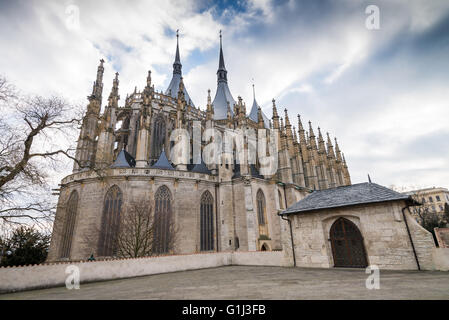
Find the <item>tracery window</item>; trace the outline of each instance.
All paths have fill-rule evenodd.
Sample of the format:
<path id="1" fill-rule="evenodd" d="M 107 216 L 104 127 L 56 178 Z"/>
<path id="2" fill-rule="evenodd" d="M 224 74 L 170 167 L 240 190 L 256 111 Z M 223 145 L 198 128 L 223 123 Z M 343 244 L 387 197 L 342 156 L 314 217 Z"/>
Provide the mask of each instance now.
<path id="1" fill-rule="evenodd" d="M 61 258 L 66 258 L 70 257 L 70 254 L 76 218 L 78 203 L 78 192 L 74 190 L 71 194 L 67 203 L 67 207 L 63 230 L 63 235 L 61 248 L 60 255 Z"/>
<path id="2" fill-rule="evenodd" d="M 162 152 L 165 141 L 166 130 L 166 126 L 164 118 L 162 116 L 158 116 L 155 120 L 153 127 L 153 133 L 151 150 L 152 158 L 154 159 L 158 159 L 160 155 L 161 151 Z"/>
<path id="3" fill-rule="evenodd" d="M 108 191 L 105 197 L 103 209 L 102 222 L 98 250 L 98 256 L 111 256 L 115 255 L 117 251 L 117 247 L 116 243 L 120 225 L 120 217 L 122 202 L 123 202 L 121 190 L 116 186 L 112 186 Z"/>
<path id="4" fill-rule="evenodd" d="M 200 206 L 200 251 L 209 251 L 214 250 L 214 218 L 213 205 L 214 203 L 212 195 L 209 191 L 205 191 L 201 197 Z"/>
<path id="5" fill-rule="evenodd" d="M 173 233 L 173 222 L 171 200 L 171 195 L 170 191 L 167 186 L 162 186 L 158 188 L 155 194 L 155 211 L 154 220 L 155 218 L 154 227 L 153 253 L 158 254 L 168 253 L 172 247 L 174 234 Z"/>
<path id="6" fill-rule="evenodd" d="M 257 209 L 257 213 L 259 228 L 259 234 L 262 235 L 268 235 L 267 223 L 266 218 L 266 206 L 265 197 L 262 191 L 262 190 L 259 189 L 256 196 Z"/>

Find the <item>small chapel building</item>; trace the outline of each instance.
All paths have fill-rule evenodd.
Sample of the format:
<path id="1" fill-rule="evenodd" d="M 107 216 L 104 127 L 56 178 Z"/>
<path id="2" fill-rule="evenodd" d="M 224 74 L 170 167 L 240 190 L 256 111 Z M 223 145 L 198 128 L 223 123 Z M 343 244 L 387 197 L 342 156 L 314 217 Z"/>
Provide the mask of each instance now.
<path id="1" fill-rule="evenodd" d="M 278 214 L 284 220 L 282 238 L 285 259 L 287 265 L 302 267 L 319 267 L 323 268 L 338 267 L 364 268 L 370 265 L 376 265 L 381 269 L 412 270 L 427 270 L 432 269 L 432 250 L 435 246 L 431 233 L 424 229 L 410 215 L 409 206 L 420 205 L 409 196 L 394 191 L 378 184 L 369 182 L 316 191 Z"/>

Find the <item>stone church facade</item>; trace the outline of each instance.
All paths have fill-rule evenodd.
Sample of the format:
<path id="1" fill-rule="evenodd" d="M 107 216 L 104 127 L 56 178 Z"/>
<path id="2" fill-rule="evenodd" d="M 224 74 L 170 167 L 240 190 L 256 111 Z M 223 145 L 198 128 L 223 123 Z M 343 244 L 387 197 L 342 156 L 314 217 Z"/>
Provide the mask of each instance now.
<path id="1" fill-rule="evenodd" d="M 310 122 L 306 132 L 298 114 L 297 130 L 292 126 L 286 108 L 284 116 L 280 118 L 274 98 L 271 121 L 253 98 L 252 109 L 247 112 L 246 105 L 240 97 L 235 100 L 229 89 L 220 34 L 219 66 L 217 72 L 217 88 L 213 101 L 209 89 L 205 108 L 198 108 L 191 99 L 183 81 L 178 39 L 171 83 L 164 93 L 155 91 L 149 70 L 145 89 L 128 94 L 123 106 L 119 106 L 119 81 L 117 72 L 106 107 L 102 107 L 104 60 L 100 63 L 78 139 L 73 172 L 62 180 L 48 261 L 87 259 L 92 253 L 96 258 L 115 256 L 109 233 L 114 233 L 123 212 L 131 201 L 148 200 L 156 214 L 167 218 L 177 226 L 178 233 L 175 249 L 158 251 L 163 254 L 177 254 L 201 252 L 232 251 L 282 250 L 281 219 L 277 214 L 313 191 L 350 185 L 351 181 L 347 165 L 337 141 L 333 142 L 327 133 L 326 142 L 319 128 L 317 137 Z M 236 130 L 243 133 L 242 144 L 244 148 L 243 156 L 237 159 L 235 144 L 221 145 L 216 155 L 217 163 L 203 161 L 209 142 Z M 267 155 L 275 156 L 275 171 L 267 173 L 259 159 L 252 161 L 248 150 L 251 137 L 256 137 L 252 144 L 257 149 L 265 145 Z M 174 129 L 182 129 L 189 133 L 188 157 L 176 158 Z M 195 140 L 195 127 L 199 125 L 202 138 Z M 213 130 L 213 135 L 204 137 L 207 131 Z M 195 157 L 195 148 L 201 152 Z M 275 149 L 269 147 L 275 141 Z"/>

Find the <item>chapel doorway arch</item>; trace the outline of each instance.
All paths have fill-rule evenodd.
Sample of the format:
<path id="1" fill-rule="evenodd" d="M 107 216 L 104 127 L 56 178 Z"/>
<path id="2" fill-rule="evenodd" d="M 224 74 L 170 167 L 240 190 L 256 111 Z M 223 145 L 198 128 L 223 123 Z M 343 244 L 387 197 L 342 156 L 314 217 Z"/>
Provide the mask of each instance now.
<path id="1" fill-rule="evenodd" d="M 330 231 L 330 238 L 335 267 L 342 267 L 363 268 L 368 266 L 362 235 L 358 227 L 352 222 L 345 218 L 339 218 L 332 224 Z"/>

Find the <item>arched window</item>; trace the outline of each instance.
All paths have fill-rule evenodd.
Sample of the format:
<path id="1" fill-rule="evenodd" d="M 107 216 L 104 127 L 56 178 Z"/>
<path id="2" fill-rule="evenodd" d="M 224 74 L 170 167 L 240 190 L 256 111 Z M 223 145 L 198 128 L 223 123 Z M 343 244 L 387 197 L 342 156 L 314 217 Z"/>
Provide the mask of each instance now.
<path id="1" fill-rule="evenodd" d="M 153 130 L 151 153 L 153 159 L 158 159 L 163 148 L 165 142 L 166 130 L 166 126 L 164 118 L 162 116 L 158 116 L 154 121 Z"/>
<path id="2" fill-rule="evenodd" d="M 266 206 L 265 197 L 262 191 L 262 190 L 259 189 L 256 196 L 257 208 L 257 212 L 259 228 L 259 234 L 262 235 L 268 235 L 267 229 L 266 212 Z"/>
<path id="3" fill-rule="evenodd" d="M 116 238 L 119 230 L 120 222 L 120 217 L 122 202 L 123 202 L 121 190 L 116 186 L 112 186 L 108 191 L 105 197 L 103 209 L 102 222 L 100 236 L 99 240 L 98 255 L 101 256 L 111 256 L 115 255 L 117 251 L 116 242 Z"/>
<path id="4" fill-rule="evenodd" d="M 167 186 L 162 186 L 158 188 L 155 194 L 154 236 L 153 241 L 153 253 L 158 254 L 168 253 L 172 249 L 173 245 L 174 238 L 173 229 L 172 208 L 171 203 L 171 193 Z"/>
<path id="5" fill-rule="evenodd" d="M 201 197 L 200 208 L 200 251 L 209 251 L 214 250 L 214 220 L 213 205 L 214 203 L 212 195 L 209 191 L 205 191 Z"/>
<path id="6" fill-rule="evenodd" d="M 78 192 L 74 190 L 71 194 L 69 199 L 67 203 L 66 212 L 63 230 L 63 234 L 60 256 L 62 258 L 69 258 L 70 256 L 71 247 L 72 243 L 77 211 L 78 203 Z"/>

